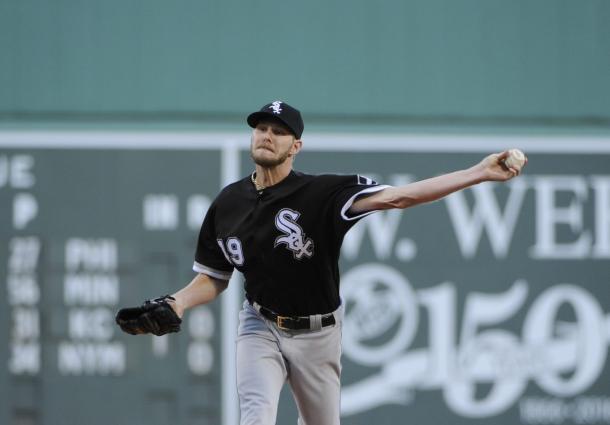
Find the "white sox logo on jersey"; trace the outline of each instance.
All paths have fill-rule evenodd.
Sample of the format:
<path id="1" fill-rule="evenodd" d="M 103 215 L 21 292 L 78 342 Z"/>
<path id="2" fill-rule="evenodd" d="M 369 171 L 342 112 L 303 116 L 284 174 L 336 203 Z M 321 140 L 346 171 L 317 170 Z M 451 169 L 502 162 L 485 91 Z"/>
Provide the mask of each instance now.
<path id="1" fill-rule="evenodd" d="M 280 114 L 282 110 L 281 107 L 281 101 L 274 101 L 269 108 L 273 110 L 271 111 L 275 114 Z"/>
<path id="2" fill-rule="evenodd" d="M 298 212 L 287 208 L 284 208 L 278 212 L 275 218 L 275 227 L 286 235 L 282 236 L 278 236 L 275 241 L 274 248 L 281 244 L 285 244 L 287 249 L 292 251 L 294 258 L 300 260 L 304 257 L 312 257 L 314 252 L 314 241 L 310 238 L 306 238 L 303 230 L 296 222 L 300 215 Z"/>

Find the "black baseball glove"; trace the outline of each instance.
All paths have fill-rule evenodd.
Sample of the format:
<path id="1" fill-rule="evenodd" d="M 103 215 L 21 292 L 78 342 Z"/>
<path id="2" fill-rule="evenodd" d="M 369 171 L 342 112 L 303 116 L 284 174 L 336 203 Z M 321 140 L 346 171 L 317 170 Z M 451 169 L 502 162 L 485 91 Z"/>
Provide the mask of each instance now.
<path id="1" fill-rule="evenodd" d="M 173 297 L 167 295 L 151 300 L 147 300 L 140 307 L 126 308 L 119 310 L 115 318 L 116 322 L 124 332 L 134 335 L 151 333 L 158 336 L 168 333 L 180 331 L 181 319 L 176 313 L 168 301 L 170 300 L 175 301 Z"/>

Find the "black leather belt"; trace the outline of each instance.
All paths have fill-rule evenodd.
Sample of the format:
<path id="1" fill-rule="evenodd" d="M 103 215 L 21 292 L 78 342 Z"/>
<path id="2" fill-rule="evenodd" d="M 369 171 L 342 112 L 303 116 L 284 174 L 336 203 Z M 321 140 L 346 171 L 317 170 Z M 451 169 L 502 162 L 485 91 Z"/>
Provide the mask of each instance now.
<path id="1" fill-rule="evenodd" d="M 307 330 L 311 329 L 311 321 L 310 316 L 282 316 L 262 306 L 258 305 L 258 310 L 264 317 L 273 322 L 281 329 L 290 330 Z M 334 314 L 330 313 L 321 317 L 321 326 L 324 327 L 336 324 Z M 250 304 L 254 306 L 253 302 L 249 300 Z"/>

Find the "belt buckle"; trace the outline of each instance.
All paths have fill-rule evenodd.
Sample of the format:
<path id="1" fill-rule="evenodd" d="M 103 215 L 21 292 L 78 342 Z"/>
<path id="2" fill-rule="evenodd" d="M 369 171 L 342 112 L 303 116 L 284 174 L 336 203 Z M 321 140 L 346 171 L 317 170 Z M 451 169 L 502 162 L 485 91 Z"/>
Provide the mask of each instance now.
<path id="1" fill-rule="evenodd" d="M 283 330 L 289 330 L 290 328 L 284 326 L 283 324 L 286 320 L 290 319 L 288 318 L 290 317 L 277 315 L 276 320 L 277 327 Z"/>

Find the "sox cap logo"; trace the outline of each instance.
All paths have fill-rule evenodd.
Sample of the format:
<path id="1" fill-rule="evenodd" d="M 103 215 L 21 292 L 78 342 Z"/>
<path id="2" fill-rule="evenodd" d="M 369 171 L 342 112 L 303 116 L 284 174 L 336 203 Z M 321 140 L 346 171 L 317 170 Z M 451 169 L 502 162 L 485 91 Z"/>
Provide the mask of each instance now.
<path id="1" fill-rule="evenodd" d="M 291 251 L 295 259 L 300 260 L 304 257 L 312 257 L 314 253 L 314 241 L 310 238 L 306 238 L 302 228 L 296 222 L 301 214 L 286 207 L 278 212 L 275 218 L 275 227 L 285 234 L 282 236 L 278 236 L 275 241 L 274 248 L 284 243 L 287 249 Z"/>
<path id="2" fill-rule="evenodd" d="M 274 101 L 269 108 L 270 110 L 271 108 L 274 114 L 280 114 L 282 111 L 281 106 L 282 102 L 280 101 Z"/>
<path id="3" fill-rule="evenodd" d="M 300 139 L 304 129 L 304 124 L 299 110 L 282 101 L 277 100 L 263 106 L 259 111 L 252 113 L 247 117 L 247 122 L 251 128 L 255 128 L 261 120 L 273 120 L 278 121 L 287 126 L 297 139 Z"/>

